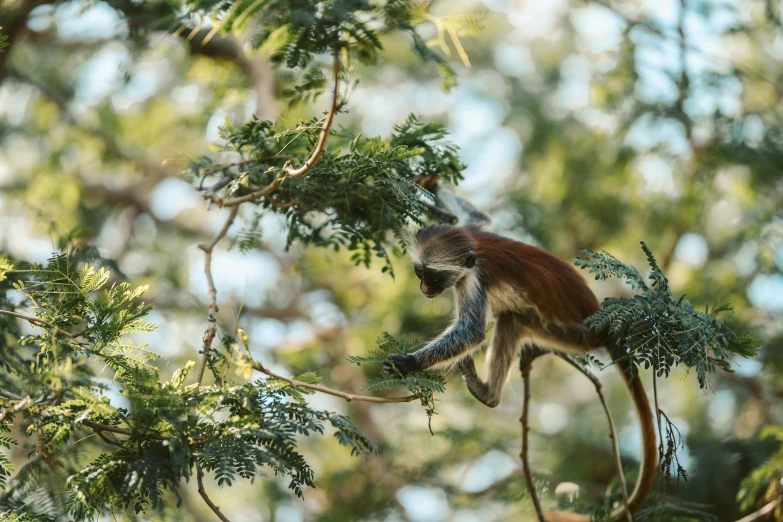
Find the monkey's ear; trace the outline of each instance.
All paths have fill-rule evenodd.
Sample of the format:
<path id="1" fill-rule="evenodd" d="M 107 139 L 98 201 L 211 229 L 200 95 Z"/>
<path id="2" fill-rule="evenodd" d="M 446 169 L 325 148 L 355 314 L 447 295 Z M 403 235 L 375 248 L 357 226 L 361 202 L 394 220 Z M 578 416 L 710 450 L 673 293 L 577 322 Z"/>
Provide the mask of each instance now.
<path id="1" fill-rule="evenodd" d="M 469 251 L 468 255 L 465 262 L 465 267 L 468 268 L 473 268 L 476 264 L 476 257 L 473 249 L 472 247 Z"/>

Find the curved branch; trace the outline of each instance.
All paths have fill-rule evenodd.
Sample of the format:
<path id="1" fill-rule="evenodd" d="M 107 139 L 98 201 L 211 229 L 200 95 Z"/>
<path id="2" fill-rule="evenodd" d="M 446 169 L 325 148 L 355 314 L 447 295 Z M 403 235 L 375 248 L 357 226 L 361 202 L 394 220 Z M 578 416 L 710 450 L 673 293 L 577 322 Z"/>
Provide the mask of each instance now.
<path id="1" fill-rule="evenodd" d="M 233 223 L 238 213 L 238 207 L 234 206 L 231 210 L 228 218 L 223 226 L 210 243 L 206 245 L 199 245 L 199 248 L 205 252 L 204 270 L 207 279 L 209 300 L 208 315 L 208 326 L 203 337 L 203 356 L 196 383 L 197 387 L 201 384 L 209 358 L 209 352 L 217 332 L 217 327 L 215 315 L 219 310 L 217 304 L 217 292 L 212 275 L 211 266 L 213 249 L 222 238 L 227 234 L 228 230 Z"/>
<path id="2" fill-rule="evenodd" d="M 204 501 L 222 522 L 231 522 L 226 516 L 222 514 L 220 508 L 213 503 L 207 494 L 203 484 L 203 480 L 204 474 L 198 461 L 196 459 L 197 480 L 198 488 L 198 492 Z"/>
<path id="3" fill-rule="evenodd" d="M 28 409 L 35 405 L 29 396 L 21 399 L 21 401 L 12 408 L 7 408 L 0 413 L 0 422 L 3 422 L 8 415 L 17 413 Z"/>
<path id="4" fill-rule="evenodd" d="M 332 389 L 321 385 L 307 383 L 279 375 L 266 368 L 261 364 L 257 362 L 253 362 L 252 367 L 256 370 L 269 376 L 286 382 L 295 387 L 305 388 L 342 398 L 348 402 L 355 401 L 359 401 L 375 403 L 408 403 L 420 398 L 416 395 L 411 395 L 400 397 L 381 397 L 351 394 Z"/>
<path id="5" fill-rule="evenodd" d="M 333 95 L 331 107 L 325 119 L 315 148 L 308 159 L 304 163 L 301 167 L 294 169 L 289 160 L 284 166 L 282 170 L 283 173 L 292 177 L 297 177 L 303 175 L 312 168 L 324 151 L 334 117 L 342 105 L 339 99 L 340 48 L 337 44 L 333 50 L 333 65 L 332 70 L 334 83 L 333 86 Z"/>
<path id="6" fill-rule="evenodd" d="M 284 171 L 280 171 L 274 181 L 265 187 L 255 190 L 248 194 L 234 198 L 226 199 L 214 193 L 207 193 L 203 196 L 212 202 L 222 207 L 235 207 L 243 203 L 253 201 L 269 195 L 276 190 L 285 178 Z"/>

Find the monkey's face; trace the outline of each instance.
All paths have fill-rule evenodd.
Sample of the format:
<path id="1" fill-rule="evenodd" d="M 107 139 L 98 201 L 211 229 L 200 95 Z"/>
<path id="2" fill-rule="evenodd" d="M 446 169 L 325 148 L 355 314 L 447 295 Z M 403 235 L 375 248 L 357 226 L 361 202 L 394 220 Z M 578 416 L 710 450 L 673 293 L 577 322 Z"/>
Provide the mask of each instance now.
<path id="1" fill-rule="evenodd" d="M 476 265 L 477 261 L 472 242 L 468 233 L 462 229 L 448 225 L 432 225 L 418 230 L 410 245 L 409 253 L 413 262 L 414 271 L 420 282 L 420 289 L 427 298 L 436 298 L 444 291 L 453 286 L 470 272 Z"/>
<path id="2" fill-rule="evenodd" d="M 439 296 L 442 292 L 451 287 L 458 281 L 460 273 L 447 270 L 435 270 L 424 265 L 414 264 L 414 271 L 420 282 L 420 289 L 427 298 L 433 299 Z"/>

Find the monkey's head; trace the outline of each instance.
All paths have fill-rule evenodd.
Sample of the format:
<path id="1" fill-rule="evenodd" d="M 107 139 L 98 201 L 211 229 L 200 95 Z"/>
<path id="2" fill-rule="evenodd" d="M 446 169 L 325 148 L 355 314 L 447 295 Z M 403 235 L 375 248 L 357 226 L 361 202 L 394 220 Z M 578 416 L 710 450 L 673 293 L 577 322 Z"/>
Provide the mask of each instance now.
<path id="1" fill-rule="evenodd" d="M 411 240 L 409 247 L 409 253 L 413 263 L 414 271 L 420 282 L 420 289 L 427 298 L 435 298 L 462 279 L 476 266 L 476 258 L 474 242 L 470 235 L 466 230 L 449 225 L 440 224 L 425 227 L 419 230 Z"/>

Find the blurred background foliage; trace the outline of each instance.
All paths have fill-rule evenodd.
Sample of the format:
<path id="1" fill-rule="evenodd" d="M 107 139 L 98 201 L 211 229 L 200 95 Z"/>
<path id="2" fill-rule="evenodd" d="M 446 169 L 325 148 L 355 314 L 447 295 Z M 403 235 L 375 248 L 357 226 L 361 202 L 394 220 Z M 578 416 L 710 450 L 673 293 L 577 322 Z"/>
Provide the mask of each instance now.
<path id="1" fill-rule="evenodd" d="M 656 500 L 696 509 L 699 515 L 659 515 L 660 520 L 734 519 L 767 506 L 766 519 L 781 520 L 783 357 L 783 144 L 782 139 L 783 39 L 780 3 L 763 0 L 683 0 L 436 1 L 418 31 L 454 71 L 459 84 L 443 91 L 454 79 L 420 63 L 405 32 L 382 33 L 376 67 L 357 63 L 351 74 L 358 80 L 335 124 L 370 137 L 387 136 L 412 112 L 445 125 L 467 168 L 457 191 L 494 217 L 496 231 L 545 247 L 563 259 L 574 259 L 581 248 L 605 249 L 641 268 L 645 263 L 637 242 L 643 238 L 655 253 L 674 290 L 702 309 L 706 303 L 731 302 L 739 323 L 764 341 L 759 359 L 740 361 L 735 373 L 718 373 L 707 391 L 698 391 L 693 374 L 676 373 L 658 387 L 662 406 L 686 438 L 681 459 L 689 480 L 659 490 Z M 239 126 L 254 116 L 291 124 L 323 113 L 329 99 L 291 106 L 284 96 L 302 72 L 269 68 L 270 52 L 249 50 L 266 21 L 252 18 L 241 34 L 213 34 L 207 21 L 188 17 L 180 1 L 2 0 L 0 22 L 9 45 L 0 56 L 0 250 L 18 262 L 42 262 L 52 253 L 58 238 L 67 233 L 116 263 L 115 277 L 150 286 L 151 320 L 162 328 L 144 338 L 162 356 L 161 379 L 198 356 L 208 301 L 202 255 L 196 246 L 218 231 L 228 211 L 207 207 L 183 172 L 193 159 L 207 153 L 229 163 L 218 128 L 227 120 Z M 313 395 L 311 405 L 345 413 L 383 450 L 367 462 L 351 458 L 330 438 L 307 438 L 300 445 L 317 478 L 302 502 L 289 493 L 286 480 L 270 476 L 228 487 L 207 483 L 213 499 L 232 520 L 323 521 L 367 520 L 412 521 L 526 520 L 534 517 L 518 465 L 521 381 L 514 375 L 501 407 L 491 411 L 473 401 L 457 377 L 451 377 L 429 434 L 426 416 L 413 404 L 349 404 L 329 396 Z M 218 249 L 213 264 L 223 325 L 232 325 L 238 312 L 255 358 L 287 375 L 316 370 L 333 387 L 359 393 L 375 369 L 348 364 L 348 355 L 366 355 L 380 331 L 423 339 L 433 336 L 449 321 L 451 301 L 422 299 L 405 259 L 393 259 L 395 277 L 353 265 L 349 255 L 296 245 L 286 251 L 285 220 L 269 212 L 257 222 L 263 240 L 248 251 Z M 614 472 L 605 421 L 589 381 L 555 358 L 544 358 L 533 371 L 531 458 L 545 504 L 569 504 L 556 486 L 572 482 L 580 486 L 574 502 L 594 511 L 613 482 Z M 614 372 L 603 372 L 627 470 L 635 469 L 639 434 L 626 394 Z M 193 487 L 182 486 L 182 505 L 159 515 L 165 520 L 212 520 Z M 626 295 L 627 286 L 611 281 L 591 283 L 599 297 Z M 252 224 L 254 212 L 244 207 L 229 238 Z M 482 29 L 463 24 L 452 35 L 449 24 L 479 13 Z M 10 450 L 13 462 L 24 463 L 25 448 Z M 313 57 L 326 70 L 328 55 Z"/>

